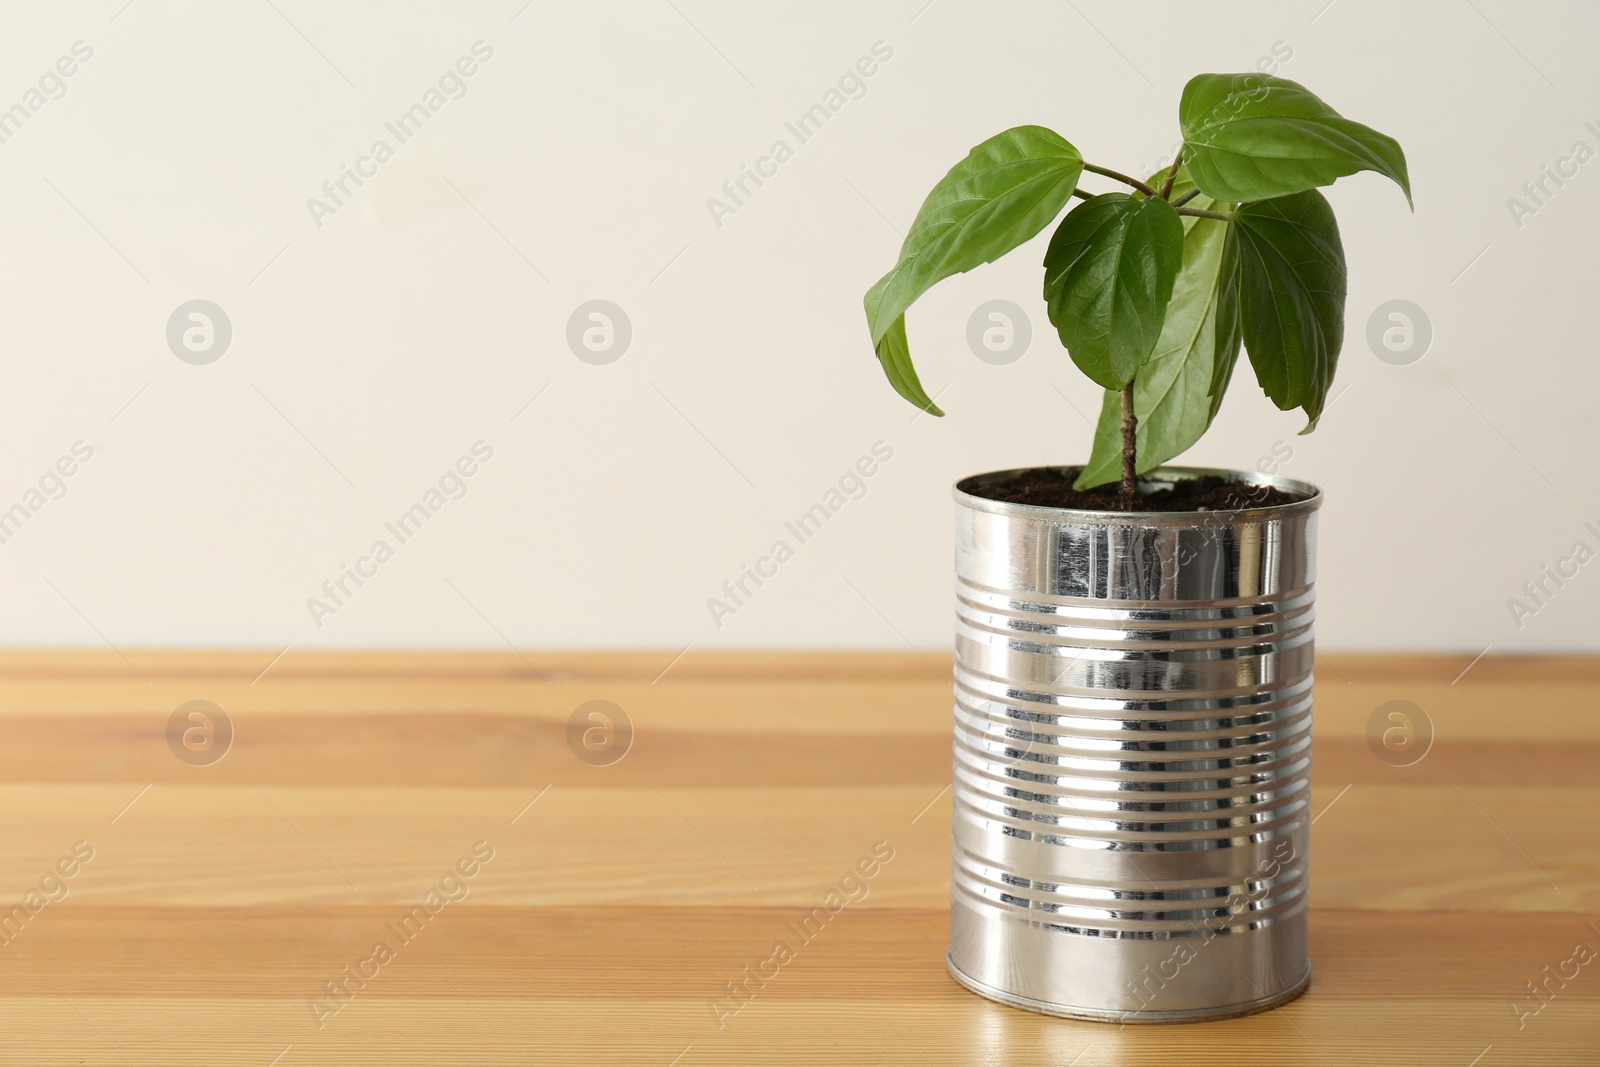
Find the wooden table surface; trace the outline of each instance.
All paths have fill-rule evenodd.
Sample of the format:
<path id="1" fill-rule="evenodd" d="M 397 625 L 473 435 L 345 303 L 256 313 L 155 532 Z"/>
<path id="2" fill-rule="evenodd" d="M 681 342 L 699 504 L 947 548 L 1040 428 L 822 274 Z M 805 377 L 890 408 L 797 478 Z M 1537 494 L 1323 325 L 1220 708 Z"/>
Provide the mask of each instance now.
<path id="1" fill-rule="evenodd" d="M 1279 1011 L 1219 1023 L 1127 1028 L 1041 1017 L 992 1004 L 957 987 L 943 969 L 949 886 L 949 709 L 947 657 L 931 654 L 687 654 L 297 654 L 248 653 L 0 654 L 4 738 L 0 821 L 0 1064 L 453 1064 L 1173 1064 L 1600 1064 L 1600 885 L 1600 660 L 1481 660 L 1460 678 L 1467 657 L 1318 659 L 1310 993 Z M 1369 717 L 1392 699 L 1413 702 L 1436 732 L 1422 760 L 1400 768 L 1377 757 L 1366 738 Z M 792 932 L 873 849 L 892 857 L 832 899 L 839 909 L 808 943 Z M 609 734 L 569 731 L 569 718 L 588 701 L 609 701 L 628 717 Z M 208 737 L 170 732 L 174 709 L 201 699 L 224 713 Z M 744 1001 L 729 999 L 727 983 L 765 972 Z M 774 968 L 777 941 L 794 951 Z"/>

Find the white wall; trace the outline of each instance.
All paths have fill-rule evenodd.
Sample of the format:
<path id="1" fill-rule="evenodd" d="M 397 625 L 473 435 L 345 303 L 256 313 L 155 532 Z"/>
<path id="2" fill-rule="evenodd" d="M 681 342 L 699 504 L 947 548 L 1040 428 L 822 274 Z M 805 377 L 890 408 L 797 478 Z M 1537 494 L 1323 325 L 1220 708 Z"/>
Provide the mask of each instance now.
<path id="1" fill-rule="evenodd" d="M 1085 459 L 1099 392 L 1071 366 L 1044 317 L 1038 265 L 1045 237 L 1007 261 L 940 285 L 910 315 L 913 350 L 949 418 L 918 417 L 884 382 L 867 343 L 859 296 L 885 270 L 926 189 L 974 143 L 1010 124 L 1051 125 L 1099 163 L 1150 170 L 1166 160 L 1185 79 L 1292 52 L 1279 69 L 1405 145 L 1418 209 L 1376 175 L 1343 180 L 1333 191 L 1351 267 L 1348 333 L 1333 407 L 1310 438 L 1240 374 L 1217 426 L 1186 461 L 1243 467 L 1287 441 L 1285 472 L 1324 485 L 1320 638 L 1326 649 L 1592 649 L 1600 638 L 1600 563 L 1589 564 L 1519 629 L 1506 600 L 1581 540 L 1600 548 L 1593 410 L 1600 388 L 1594 333 L 1600 162 L 1586 164 L 1534 214 L 1514 221 L 1507 200 L 1580 141 L 1600 150 L 1599 16 L 1591 4 L 1355 0 L 1142 5 L 903 0 L 760 5 L 716 0 L 355 3 L 107 1 L 4 5 L 0 108 L 19 100 L 79 40 L 94 53 L 0 150 L 1 508 L 25 494 L 79 440 L 94 453 L 0 550 L 0 642 L 13 645 L 500 646 L 503 637 L 526 647 L 942 646 L 949 641 L 950 482 L 980 469 Z M 706 603 L 879 440 L 894 458 L 736 614 L 714 625 Z M 1032 316 L 1032 348 L 1009 367 L 981 363 L 964 340 L 969 314 L 1000 297 Z M 625 308 L 634 336 L 622 359 L 604 367 L 579 361 L 564 338 L 574 308 L 599 297 Z M 1419 363 L 1389 366 L 1366 343 L 1368 317 L 1393 298 L 1424 308 L 1435 337 Z M 173 309 L 198 297 L 224 308 L 234 337 L 209 366 L 180 362 L 164 336 Z M 404 545 L 383 528 L 480 440 L 494 456 Z M 808 144 L 784 129 L 881 40 L 893 55 Z M 481 40 L 493 54 L 407 144 L 384 129 Z M 319 627 L 306 601 L 382 537 L 396 555 Z M 782 138 L 796 154 L 733 215 L 715 221 L 706 201 Z M 314 220 L 306 201 L 382 137 L 396 152 L 338 211 Z"/>

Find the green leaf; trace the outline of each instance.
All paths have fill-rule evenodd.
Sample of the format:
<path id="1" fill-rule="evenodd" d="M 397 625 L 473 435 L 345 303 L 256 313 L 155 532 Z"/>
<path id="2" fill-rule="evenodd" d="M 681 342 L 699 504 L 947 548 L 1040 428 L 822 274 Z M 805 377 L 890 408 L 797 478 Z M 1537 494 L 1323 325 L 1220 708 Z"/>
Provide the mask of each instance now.
<path id="1" fill-rule="evenodd" d="M 1044 290 L 1050 318 L 1075 364 L 1104 388 L 1121 389 L 1149 358 L 1160 334 L 1168 300 L 1183 259 L 1184 228 L 1181 220 L 1167 200 L 1112 192 L 1093 197 L 1071 211 L 1053 236 L 1044 261 L 1046 272 Z"/>
<path id="2" fill-rule="evenodd" d="M 1182 266 L 1175 281 L 1161 335 L 1150 358 L 1134 377 L 1134 411 L 1137 418 L 1136 447 L 1138 473 L 1146 473 L 1187 450 L 1204 434 L 1215 417 L 1235 363 L 1240 344 L 1238 302 L 1238 251 L 1225 221 L 1182 216 L 1186 231 Z M 1073 486 L 1084 490 L 1119 479 L 1122 470 L 1120 392 L 1105 391 L 1091 458 Z M 1233 205 L 1201 195 L 1188 205 L 1203 210 L 1229 211 Z M 1182 168 L 1171 192 L 1175 199 L 1193 187 Z M 1165 180 L 1165 170 L 1148 180 L 1157 189 Z"/>
<path id="3" fill-rule="evenodd" d="M 1197 75 L 1186 84 L 1180 103 L 1180 124 L 1186 145 L 1184 158 L 1197 186 L 1207 195 L 1218 200 L 1240 202 L 1277 198 L 1330 184 L 1338 178 L 1368 169 L 1393 179 L 1412 201 L 1404 153 L 1395 140 L 1366 126 L 1344 118 L 1299 83 L 1258 73 Z"/>
<path id="4" fill-rule="evenodd" d="M 938 281 L 994 260 L 1034 237 L 1059 214 L 1070 199 L 1082 172 L 1082 158 L 1074 147 L 1052 131 L 1038 126 L 1022 126 L 1004 131 L 978 145 L 937 184 L 924 201 L 903 244 L 897 265 L 867 293 L 865 304 L 873 345 L 892 384 L 902 396 L 933 414 L 942 414 L 926 397 L 910 361 L 903 315 L 912 303 Z"/>
<path id="5" fill-rule="evenodd" d="M 1226 261 L 1223 268 L 1227 283 L 1220 287 L 1214 320 L 1218 330 L 1216 337 L 1212 379 L 1208 388 L 1210 403 L 1206 427 L 1215 419 L 1229 384 L 1242 344 L 1242 318 L 1240 308 L 1240 260 L 1236 236 L 1230 229 Z"/>
<path id="6" fill-rule="evenodd" d="M 1322 411 L 1342 344 L 1347 267 L 1332 207 L 1318 191 L 1310 191 L 1239 206 L 1235 211 L 1234 227 L 1240 251 L 1240 315 L 1244 343 L 1262 389 L 1282 411 L 1302 406 L 1310 419 L 1302 434 L 1314 429 Z"/>
<path id="7" fill-rule="evenodd" d="M 925 392 L 910 357 L 903 313 L 890 326 L 874 347 L 886 376 L 897 393 L 918 407 L 936 416 L 943 416 L 943 412 Z M 873 321 L 880 306 L 882 291 L 889 280 L 886 276 L 866 294 L 864 305 L 869 322 Z"/>

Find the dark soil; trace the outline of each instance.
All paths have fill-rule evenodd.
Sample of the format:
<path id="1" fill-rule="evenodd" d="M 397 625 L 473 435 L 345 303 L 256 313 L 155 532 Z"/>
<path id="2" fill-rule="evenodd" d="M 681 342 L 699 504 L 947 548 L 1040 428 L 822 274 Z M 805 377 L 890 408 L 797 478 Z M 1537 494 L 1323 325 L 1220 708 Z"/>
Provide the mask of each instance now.
<path id="1" fill-rule="evenodd" d="M 1168 486 L 1141 492 L 1136 496 L 1131 510 L 1136 512 L 1201 512 L 1278 506 L 1298 502 L 1306 497 L 1267 486 L 1242 484 L 1214 476 L 1204 476 L 1175 482 Z M 1081 492 L 1071 488 L 1079 469 L 1036 468 L 1023 471 L 1009 479 L 969 488 L 971 495 L 1003 502 L 1068 509 L 1115 512 L 1130 510 L 1122 506 L 1119 483 L 1112 483 Z"/>

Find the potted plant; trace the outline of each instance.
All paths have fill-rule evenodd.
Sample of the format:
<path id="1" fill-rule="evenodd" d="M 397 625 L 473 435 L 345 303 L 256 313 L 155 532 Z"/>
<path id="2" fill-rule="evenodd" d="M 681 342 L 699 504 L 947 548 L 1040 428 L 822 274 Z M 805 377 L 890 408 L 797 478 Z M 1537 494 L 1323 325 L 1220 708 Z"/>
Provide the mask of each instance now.
<path id="1" fill-rule="evenodd" d="M 1363 170 L 1391 177 L 1411 199 L 1404 153 L 1392 138 L 1343 117 L 1299 83 L 1254 73 L 1197 75 L 1185 86 L 1178 111 L 1183 143 L 1171 165 L 1145 181 L 1084 160 L 1074 145 L 1042 126 L 1017 126 L 980 143 L 935 186 L 918 213 L 895 266 L 865 296 L 873 346 L 894 389 L 919 408 L 942 415 L 921 386 L 909 355 L 904 312 L 937 281 L 994 260 L 1041 233 L 1073 201 L 1044 254 L 1044 300 L 1070 359 L 1106 392 L 1088 464 L 975 474 L 956 483 L 956 602 L 952 916 L 948 968 L 960 983 L 1000 1002 L 1051 1014 L 1128 1022 L 1218 1018 L 1266 1009 L 1300 994 L 1310 981 L 1306 934 L 1317 487 L 1274 474 L 1162 466 L 1192 445 L 1213 421 L 1243 345 L 1259 385 L 1280 410 L 1304 409 L 1310 433 L 1326 405 L 1343 334 L 1346 269 L 1334 213 L 1318 187 Z M 1078 185 L 1089 173 L 1127 188 L 1091 194 Z"/>

